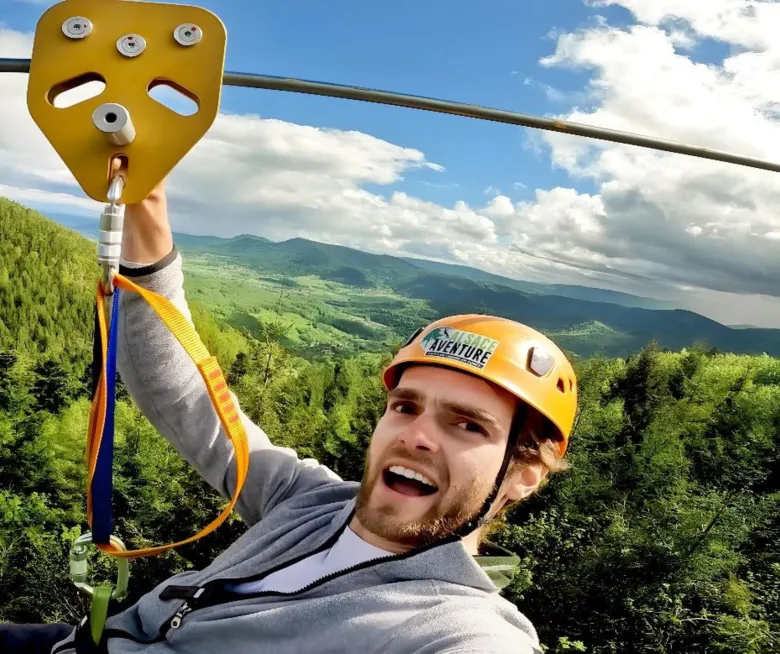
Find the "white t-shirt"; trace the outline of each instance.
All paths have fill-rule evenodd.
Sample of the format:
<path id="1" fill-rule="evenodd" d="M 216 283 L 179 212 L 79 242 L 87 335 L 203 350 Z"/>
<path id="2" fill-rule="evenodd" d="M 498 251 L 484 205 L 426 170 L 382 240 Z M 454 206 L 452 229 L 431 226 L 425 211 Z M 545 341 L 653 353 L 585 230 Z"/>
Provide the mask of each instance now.
<path id="1" fill-rule="evenodd" d="M 374 546 L 364 540 L 347 527 L 334 545 L 329 549 L 312 555 L 292 565 L 281 569 L 258 581 L 236 585 L 231 588 L 234 592 L 245 594 L 266 591 L 271 591 L 288 593 L 297 591 L 326 576 L 376 558 L 389 556 L 393 553 Z"/>

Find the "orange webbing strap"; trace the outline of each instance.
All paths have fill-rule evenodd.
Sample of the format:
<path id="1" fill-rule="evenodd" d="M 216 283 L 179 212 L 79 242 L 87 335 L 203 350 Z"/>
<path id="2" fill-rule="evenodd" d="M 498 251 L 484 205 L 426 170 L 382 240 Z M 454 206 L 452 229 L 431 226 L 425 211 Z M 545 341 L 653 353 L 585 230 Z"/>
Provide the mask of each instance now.
<path id="1" fill-rule="evenodd" d="M 98 454 L 106 417 L 107 388 L 106 375 L 107 346 L 108 340 L 105 307 L 105 298 L 100 281 L 97 285 L 97 323 L 96 328 L 99 333 L 99 341 L 101 349 L 101 369 L 98 382 L 90 409 L 89 416 L 88 436 L 86 446 L 86 454 L 88 471 L 89 489 L 87 493 L 87 518 L 90 525 L 92 525 L 92 494 L 91 490 L 92 480 L 96 467 Z"/>
<path id="2" fill-rule="evenodd" d="M 215 357 L 211 356 L 199 337 L 195 329 L 168 299 L 136 285 L 122 275 L 116 274 L 112 283 L 122 290 L 138 293 L 147 301 L 185 349 L 196 365 L 203 379 L 222 426 L 233 444 L 236 456 L 237 474 L 236 485 L 230 502 L 215 520 L 192 537 L 173 544 L 128 551 L 121 551 L 109 544 L 97 545 L 101 550 L 118 558 L 134 558 L 154 555 L 195 541 L 213 532 L 228 518 L 238 499 L 247 475 L 249 463 L 248 443 L 246 433 L 222 372 Z M 97 297 L 98 319 L 103 357 L 103 367 L 90 413 L 87 452 L 90 491 L 88 495 L 88 519 L 91 525 L 91 487 L 106 415 L 106 373 L 107 325 L 104 293 L 98 283 Z"/>

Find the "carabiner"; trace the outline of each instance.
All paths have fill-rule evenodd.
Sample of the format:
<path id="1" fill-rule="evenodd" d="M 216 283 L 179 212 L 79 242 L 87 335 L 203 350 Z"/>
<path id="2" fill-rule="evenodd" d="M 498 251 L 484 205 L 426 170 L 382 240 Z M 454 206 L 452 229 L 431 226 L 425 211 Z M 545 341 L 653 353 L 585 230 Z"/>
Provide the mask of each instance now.
<path id="1" fill-rule="evenodd" d="M 78 589 L 90 597 L 94 596 L 95 588 L 86 582 L 88 570 L 87 555 L 87 544 L 92 543 L 92 532 L 87 532 L 74 541 L 71 547 L 69 555 L 71 580 Z M 117 558 L 117 579 L 111 595 L 112 600 L 121 600 L 127 595 L 129 576 L 129 564 L 127 558 Z M 117 536 L 110 536 L 110 543 L 120 551 L 127 551 L 124 544 Z"/>

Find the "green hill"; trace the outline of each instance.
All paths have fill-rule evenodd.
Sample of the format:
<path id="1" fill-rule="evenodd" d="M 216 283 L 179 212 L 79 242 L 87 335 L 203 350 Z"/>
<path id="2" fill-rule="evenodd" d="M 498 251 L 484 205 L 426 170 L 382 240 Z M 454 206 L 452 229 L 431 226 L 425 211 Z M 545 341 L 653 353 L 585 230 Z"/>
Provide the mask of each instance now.
<path id="1" fill-rule="evenodd" d="M 419 269 L 397 258 L 384 255 L 375 255 L 344 247 L 311 241 L 299 238 L 278 243 L 256 236 L 242 235 L 229 239 L 186 235 L 177 233 L 174 240 L 182 250 L 220 255 L 237 259 L 242 265 L 250 266 L 256 270 L 273 274 L 282 274 L 292 277 L 315 275 L 324 279 L 364 288 L 385 286 L 389 287 L 398 282 L 415 278 L 419 273 Z"/>
<path id="2" fill-rule="evenodd" d="M 515 281 L 473 269 L 373 254 L 298 238 L 278 243 L 250 235 L 224 239 L 176 235 L 175 240 L 188 257 L 191 272 L 202 281 L 228 266 L 251 271 L 267 297 L 247 303 L 225 285 L 210 305 L 215 311 L 228 302 L 240 315 L 263 313 L 276 303 L 298 327 L 307 322 L 310 332 L 318 321 L 347 334 L 339 338 L 337 330 L 303 338 L 316 344 L 337 341 L 357 336 L 360 349 L 371 349 L 368 334 L 383 341 L 393 336 L 401 338 L 431 317 L 469 312 L 494 313 L 527 323 L 555 337 L 564 346 L 582 356 L 598 353 L 624 357 L 652 341 L 675 351 L 702 342 L 718 349 L 740 353 L 780 355 L 780 329 L 733 329 L 690 311 L 679 309 L 652 309 L 623 305 L 615 301 L 595 301 L 548 293 L 551 288 L 561 288 L 564 292 L 616 299 L 641 303 L 644 298 L 575 286 L 546 287 Z M 252 276 L 241 275 L 243 284 Z"/>
<path id="3" fill-rule="evenodd" d="M 561 345 L 583 357 L 597 353 L 623 357 L 652 341 L 676 351 L 700 342 L 721 350 L 740 353 L 780 355 L 780 330 L 751 328 L 734 329 L 687 310 L 624 306 L 655 301 L 605 290 L 563 285 L 540 285 L 510 279 L 464 267 L 373 254 L 299 238 L 277 243 L 251 234 L 228 238 L 175 234 L 175 242 L 186 255 L 187 287 L 193 299 L 228 323 L 256 334 L 272 322 L 281 320 L 282 342 L 300 352 L 355 351 L 379 351 L 398 341 L 425 322 L 438 316 L 466 312 L 494 313 L 528 323 L 558 339 Z M 75 265 L 79 273 L 59 273 L 92 285 L 86 270 L 94 270 L 92 246 L 67 231 L 52 226 L 34 212 L 28 212 L 32 224 L 46 224 L 60 236 L 56 239 L 40 236 L 46 247 L 82 253 L 84 265 Z M 2 319 L 16 324 L 14 336 L 5 335 L 5 342 L 44 342 L 52 339 L 40 328 L 40 340 L 29 336 L 29 325 L 38 325 L 36 319 L 23 323 L 8 316 Z M 13 292 L 30 294 L 29 280 L 46 278 L 49 273 L 30 270 L 25 280 L 21 270 L 8 275 L 23 281 Z M 43 322 L 55 320 L 51 311 L 40 311 Z M 67 302 L 66 311 L 74 311 L 79 302 Z M 12 307 L 10 295 L 4 306 L 7 313 Z M 86 298 L 91 290 L 86 286 L 80 290 Z M 66 320 L 61 331 L 67 334 Z M 592 329 L 597 322 L 603 329 Z"/>
<path id="4" fill-rule="evenodd" d="M 0 351 L 12 350 L 25 354 L 45 354 L 49 357 L 72 362 L 78 360 L 84 362 L 90 356 L 93 325 L 94 288 L 99 274 L 94 243 L 19 204 L 0 197 Z"/>
<path id="5" fill-rule="evenodd" d="M 302 294 L 307 299 L 300 308 L 300 316 L 315 310 L 322 298 L 327 306 L 336 307 L 353 318 L 381 322 L 400 337 L 407 333 L 397 328 L 414 326 L 408 315 L 401 326 L 379 312 L 366 311 L 366 299 L 377 294 L 386 298 L 389 292 L 397 304 L 404 299 L 420 301 L 436 316 L 467 312 L 495 313 L 527 323 L 558 338 L 562 345 L 583 356 L 598 353 L 614 356 L 624 356 L 653 341 L 666 348 L 677 350 L 702 342 L 725 351 L 759 354 L 780 354 L 780 331 L 769 329 L 733 329 L 693 312 L 680 309 L 651 309 L 557 295 L 542 293 L 534 285 L 510 280 L 461 266 L 429 265 L 385 255 L 378 255 L 298 238 L 278 243 L 251 236 L 222 239 L 199 240 L 195 247 L 189 245 L 191 237 L 177 235 L 176 239 L 183 251 L 221 257 L 222 264 L 212 261 L 212 266 L 229 264 L 251 269 L 269 282 L 287 280 L 286 298 L 291 301 Z M 327 291 L 342 299 L 324 299 L 311 285 L 312 278 L 334 283 Z M 612 291 L 591 290 L 595 296 L 613 297 Z M 294 280 L 306 277 L 308 281 L 296 292 Z M 208 275 L 208 264 L 199 261 L 199 273 Z M 582 287 L 567 286 L 564 291 L 577 294 Z M 606 331 L 580 327 L 600 323 Z M 376 297 L 376 309 L 381 305 Z"/>

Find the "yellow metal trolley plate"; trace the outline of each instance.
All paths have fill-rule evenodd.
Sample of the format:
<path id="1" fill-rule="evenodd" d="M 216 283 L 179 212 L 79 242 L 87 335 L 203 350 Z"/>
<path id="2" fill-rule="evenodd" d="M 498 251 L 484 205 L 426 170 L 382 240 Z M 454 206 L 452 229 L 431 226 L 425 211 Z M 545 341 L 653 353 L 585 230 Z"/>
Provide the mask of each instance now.
<path id="1" fill-rule="evenodd" d="M 36 28 L 28 88 L 28 107 L 32 117 L 86 193 L 95 200 L 106 201 L 111 159 L 120 154 L 127 158 L 128 172 L 123 201 L 128 204 L 140 201 L 160 182 L 206 133 L 217 116 L 220 102 L 227 36 L 225 27 L 218 17 L 205 9 L 193 6 L 123 0 L 66 0 L 45 12 Z M 128 110 L 136 132 L 135 139 L 126 146 L 115 145 L 93 124 L 93 110 L 106 103 L 117 103 Z M 198 103 L 195 115 L 183 116 L 150 97 L 149 90 L 162 83 L 169 85 Z M 66 108 L 54 107 L 54 97 L 89 80 L 103 81 L 106 86 L 100 95 Z M 91 34 L 75 40 L 65 35 L 63 25 L 72 17 L 87 18 L 92 24 Z M 120 52 L 117 42 L 128 34 L 140 35 L 146 42 L 145 50 L 138 56 L 127 57 Z M 175 30 L 182 24 L 195 24 L 201 32 L 201 40 L 194 45 L 182 46 L 174 37 Z"/>

